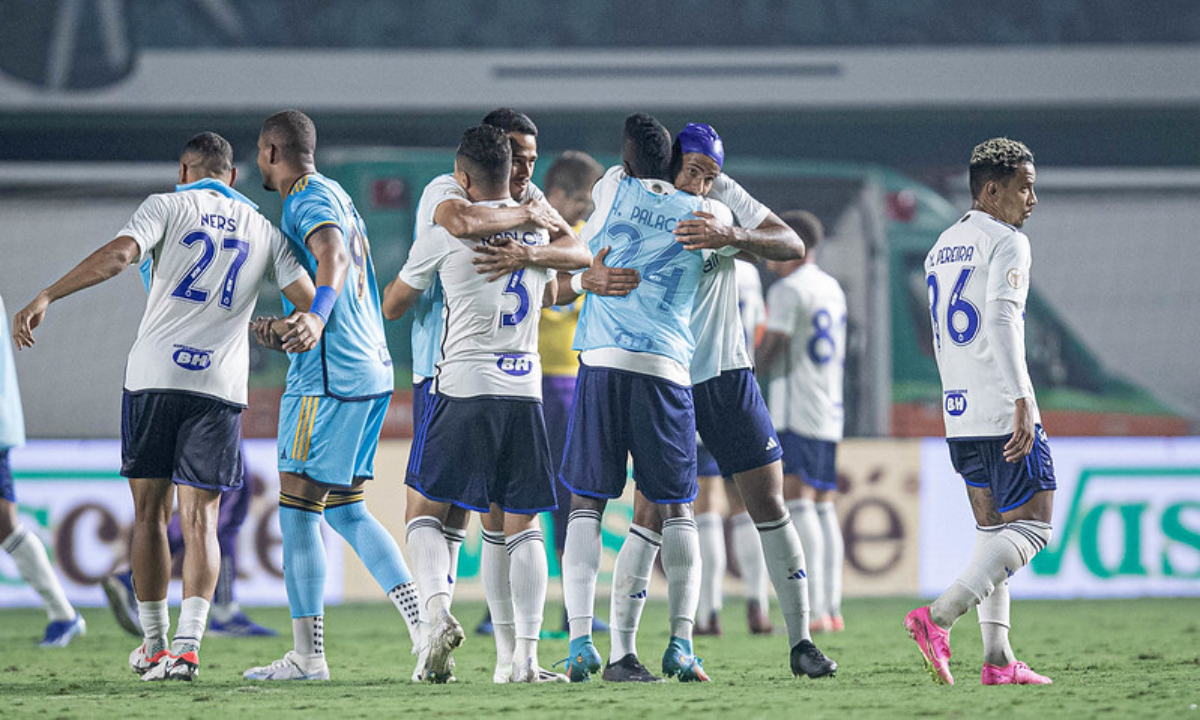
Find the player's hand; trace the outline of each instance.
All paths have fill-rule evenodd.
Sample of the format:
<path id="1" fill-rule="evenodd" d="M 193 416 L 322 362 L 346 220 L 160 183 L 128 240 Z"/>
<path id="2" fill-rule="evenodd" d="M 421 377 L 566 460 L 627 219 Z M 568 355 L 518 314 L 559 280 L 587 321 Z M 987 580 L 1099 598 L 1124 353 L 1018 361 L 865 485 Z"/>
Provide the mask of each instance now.
<path id="1" fill-rule="evenodd" d="M 717 249 L 730 245 L 734 240 L 732 228 L 720 222 L 710 213 L 703 211 L 693 211 L 695 218 L 681 221 L 676 226 L 674 233 L 677 241 L 683 244 L 685 249 L 690 251 L 708 249 Z"/>
<path id="2" fill-rule="evenodd" d="M 1010 463 L 1018 463 L 1031 452 L 1034 443 L 1035 433 L 1032 411 L 1026 398 L 1021 398 L 1016 401 L 1016 407 L 1014 413 L 1014 433 L 1004 448 L 1004 459 Z"/>
<path id="3" fill-rule="evenodd" d="M 510 240 L 495 244 L 480 244 L 473 249 L 478 254 L 472 261 L 478 274 L 488 274 L 487 282 L 493 282 L 515 271 L 528 266 L 531 260 L 530 247 L 521 242 Z"/>
<path id="4" fill-rule="evenodd" d="M 285 331 L 281 333 L 282 349 L 289 353 L 301 353 L 306 352 L 314 348 L 321 338 L 325 326 L 319 317 L 312 313 L 304 312 L 302 313 L 294 313 L 282 321 L 285 327 Z"/>
<path id="5" fill-rule="evenodd" d="M 552 229 L 566 224 L 565 221 L 558 212 L 544 199 L 530 201 L 525 206 L 530 216 L 530 222 L 539 228 Z"/>
<path id="6" fill-rule="evenodd" d="M 279 335 L 275 330 L 274 326 L 278 319 L 272 316 L 255 318 L 249 325 L 257 343 L 271 350 L 282 351 L 283 349 L 282 341 Z"/>
<path id="7" fill-rule="evenodd" d="M 37 295 L 32 301 L 15 315 L 13 319 L 13 325 L 12 338 L 18 349 L 32 347 L 35 342 L 32 331 L 39 326 L 44 318 L 47 309 L 50 303 L 50 298 L 43 292 Z"/>
<path id="8" fill-rule="evenodd" d="M 640 284 L 640 275 L 636 269 L 628 268 L 616 268 L 607 266 L 604 262 L 612 247 L 604 247 L 594 256 L 590 266 L 582 273 L 582 286 L 589 293 L 605 296 L 626 296 Z"/>

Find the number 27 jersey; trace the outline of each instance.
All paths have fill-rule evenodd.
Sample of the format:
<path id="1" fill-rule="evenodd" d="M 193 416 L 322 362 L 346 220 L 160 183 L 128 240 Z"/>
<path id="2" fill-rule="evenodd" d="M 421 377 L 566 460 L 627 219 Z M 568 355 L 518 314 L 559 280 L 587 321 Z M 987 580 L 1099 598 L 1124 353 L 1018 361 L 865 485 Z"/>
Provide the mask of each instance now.
<path id="1" fill-rule="evenodd" d="M 1016 303 L 1023 319 L 1028 290 L 1031 259 L 1029 240 L 1023 233 L 983 212 L 971 211 L 942 234 L 925 259 L 926 284 L 933 334 L 933 344 L 943 388 L 942 406 L 947 438 L 978 438 L 1006 436 L 1012 433 L 1016 391 L 1006 385 L 996 360 L 994 343 L 985 331 L 984 319 L 990 303 L 1006 300 Z M 1024 355 L 1024 322 L 1019 327 L 1021 359 Z M 1041 422 L 1035 402 L 1034 421 Z"/>
<path id="2" fill-rule="evenodd" d="M 273 277 L 282 289 L 305 275 L 280 233 L 242 196 L 216 180 L 207 180 L 180 187 L 176 193 L 156 194 L 146 199 L 118 235 L 133 238 L 140 250 L 138 263 L 152 257 L 147 305 L 126 368 L 125 389 L 129 391 L 177 391 L 204 395 L 242 406 L 246 405 L 249 356 L 247 325 L 257 299 L 259 280 L 265 275 Z"/>

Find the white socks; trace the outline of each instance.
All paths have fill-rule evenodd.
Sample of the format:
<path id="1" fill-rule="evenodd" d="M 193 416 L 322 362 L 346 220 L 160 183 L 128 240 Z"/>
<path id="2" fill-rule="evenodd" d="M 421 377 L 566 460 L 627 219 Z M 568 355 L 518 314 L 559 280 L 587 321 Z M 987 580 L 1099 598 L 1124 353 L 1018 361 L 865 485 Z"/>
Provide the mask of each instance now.
<path id="1" fill-rule="evenodd" d="M 9 553 L 13 559 L 20 575 L 41 597 L 50 621 L 72 620 L 77 613 L 68 600 L 52 567 L 45 546 L 37 535 L 18 524 L 3 544 L 3 549 Z"/>
<path id="2" fill-rule="evenodd" d="M 459 551 L 465 539 L 466 533 L 466 529 L 447 527 L 443 527 L 443 535 L 445 539 L 450 559 L 449 574 L 449 587 L 451 600 L 452 600 L 457 582 L 457 574 L 459 559 Z"/>
<path id="3" fill-rule="evenodd" d="M 699 535 L 702 565 L 701 586 L 697 615 L 701 622 L 707 625 L 711 616 L 715 612 L 719 613 L 723 605 L 722 589 L 726 568 L 726 558 L 723 517 L 718 512 L 706 512 L 696 516 L 696 522 Z"/>
<path id="4" fill-rule="evenodd" d="M 491 531 L 483 529 L 480 572 L 494 633 L 496 652 L 496 672 L 507 677 L 511 676 L 511 668 L 515 646 L 515 627 L 513 597 L 510 582 L 510 559 L 503 531 Z"/>
<path id="5" fill-rule="evenodd" d="M 699 539 L 695 521 L 689 517 L 675 517 L 664 520 L 662 538 L 662 560 L 668 583 L 671 636 L 691 641 L 700 588 L 700 554 Z"/>
<path id="6" fill-rule="evenodd" d="M 647 592 L 655 558 L 662 543 L 662 536 L 643 527 L 631 525 L 627 536 L 618 554 L 613 570 L 613 579 L 611 591 L 610 637 L 611 641 L 610 662 L 616 662 L 630 654 L 637 655 L 636 636 L 642 611 L 647 597 Z"/>
<path id="7" fill-rule="evenodd" d="M 564 603 L 568 616 L 571 640 L 591 635 L 596 585 L 601 562 L 601 520 L 599 511 L 582 509 L 572 511 L 569 516 L 562 565 L 564 596 Z"/>
<path id="8" fill-rule="evenodd" d="M 823 595 L 827 613 L 833 617 L 839 617 L 841 613 L 842 584 L 844 557 L 844 540 L 833 501 L 817 502 L 815 507 L 822 533 L 824 551 L 817 579 L 823 584 Z"/>
<path id="9" fill-rule="evenodd" d="M 511 590 L 511 602 L 515 617 L 515 649 L 512 656 L 512 664 L 522 668 L 531 660 L 534 668 L 539 667 L 537 652 L 539 637 L 543 620 L 543 611 L 548 582 L 548 568 L 544 538 L 541 529 L 529 528 L 506 538 Z"/>
<path id="10" fill-rule="evenodd" d="M 1010 598 L 1008 581 L 1005 580 L 995 586 L 992 592 L 980 602 L 977 609 L 984 649 L 984 662 L 1002 667 L 1006 666 L 1015 660 L 1008 638 L 1010 623 Z M 989 540 L 1003 529 L 1003 525 L 996 526 L 977 526 L 974 558 L 980 557 L 983 549 Z"/>
<path id="11" fill-rule="evenodd" d="M 1018 520 L 988 529 L 990 537 L 978 543 L 972 562 L 944 593 L 930 605 L 932 618 L 941 627 L 948 628 L 974 605 L 978 605 L 1009 577 L 1030 561 L 1034 555 L 1048 544 L 1052 535 L 1051 524 L 1030 520 Z"/>
<path id="12" fill-rule="evenodd" d="M 139 622 L 142 628 L 147 658 L 152 656 L 159 651 L 168 648 L 169 617 L 167 599 L 155 600 L 157 601 L 137 601 Z"/>
<path id="13" fill-rule="evenodd" d="M 308 617 L 293 618 L 294 651 L 303 662 L 302 669 L 311 670 L 313 665 L 324 662 L 323 625 L 323 616 L 312 616 Z"/>
<path id="14" fill-rule="evenodd" d="M 432 516 L 418 516 L 408 523 L 406 533 L 407 545 L 412 562 L 412 569 L 419 593 L 425 605 L 426 617 L 432 622 L 443 612 L 450 612 L 450 588 L 449 581 L 450 557 L 441 522 Z"/>
<path id="15" fill-rule="evenodd" d="M 809 603 L 812 617 L 819 618 L 828 614 L 824 589 L 824 581 L 822 577 L 824 552 L 824 536 L 814 503 L 811 499 L 800 498 L 788 501 L 787 506 L 803 547 L 805 557 L 809 560 L 807 570 Z"/>
<path id="16" fill-rule="evenodd" d="M 768 609 L 767 569 L 760 540 L 753 521 L 747 512 L 743 512 L 731 517 L 732 549 L 745 586 L 745 597 L 758 603 L 764 612 Z"/>
<path id="17" fill-rule="evenodd" d="M 202 639 L 207 623 L 210 602 L 204 598 L 197 596 L 182 599 L 176 632 L 171 651 L 174 655 L 179 655 L 188 650 L 198 649 Z"/>
<path id="18" fill-rule="evenodd" d="M 421 641 L 420 615 L 419 611 L 420 605 L 419 597 L 415 582 L 411 580 L 398 585 L 388 592 L 388 596 L 402 616 L 406 624 L 413 646 L 418 647 Z"/>
<path id="19" fill-rule="evenodd" d="M 790 648 L 801 641 L 810 638 L 809 617 L 808 586 L 805 564 L 805 553 L 790 516 L 786 515 L 778 520 L 760 523 L 757 527 L 766 563 L 787 628 Z"/>

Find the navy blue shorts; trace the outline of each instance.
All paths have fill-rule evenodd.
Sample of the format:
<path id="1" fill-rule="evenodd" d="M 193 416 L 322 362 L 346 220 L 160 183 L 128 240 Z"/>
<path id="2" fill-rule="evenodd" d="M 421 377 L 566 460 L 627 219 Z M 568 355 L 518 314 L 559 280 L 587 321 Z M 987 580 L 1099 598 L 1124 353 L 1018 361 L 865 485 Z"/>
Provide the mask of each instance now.
<path id="1" fill-rule="evenodd" d="M 480 512 L 488 512 L 493 503 L 509 513 L 528 515 L 555 509 L 557 505 L 549 446 L 540 402 L 536 400 L 494 397 L 461 399 L 436 394 L 429 396 L 421 424 L 415 431 L 405 482 L 427 498 Z"/>
<path id="2" fill-rule="evenodd" d="M 749 368 L 727 371 L 694 387 L 696 426 L 704 446 L 714 457 L 722 475 L 729 476 L 768 465 L 782 458 L 782 449 L 756 379 Z"/>
<path id="3" fill-rule="evenodd" d="M 193 394 L 161 391 L 132 392 L 124 391 L 122 402 L 122 464 L 120 475 L 129 478 L 171 478 L 174 482 L 209 490 L 225 490 L 240 487 L 243 481 L 243 470 L 240 449 L 242 408 L 217 399 Z"/>
<path id="4" fill-rule="evenodd" d="M 8 449 L 0 450 L 0 498 L 14 504 L 16 501 L 14 481 L 11 468 Z"/>
<path id="5" fill-rule="evenodd" d="M 544 375 L 542 385 L 543 411 L 551 452 L 552 470 L 561 467 L 573 405 L 575 382 L 575 376 L 558 376 Z M 553 514 L 554 542 L 557 550 L 561 551 L 565 548 L 566 528 L 571 510 L 570 491 L 563 483 L 555 471 L 556 494 L 561 500 L 558 508 Z"/>
<path id="6" fill-rule="evenodd" d="M 626 484 L 628 456 L 633 457 L 633 475 L 639 491 L 652 502 L 676 504 L 692 502 L 697 494 L 696 469 L 696 432 L 692 388 L 678 385 L 654 376 L 603 367 L 591 367 L 581 364 L 576 386 L 575 400 L 561 472 L 562 481 L 574 493 L 581 496 L 608 499 L 620 497 Z"/>
<path id="7" fill-rule="evenodd" d="M 819 490 L 826 491 L 837 491 L 836 462 L 837 443 L 833 441 L 820 440 L 789 432 L 780 433 L 780 441 L 782 445 L 784 470 L 785 475 L 796 475 L 805 483 Z"/>
<path id="8" fill-rule="evenodd" d="M 416 428 L 420 426 L 430 397 L 432 393 L 433 382 L 433 378 L 426 378 L 419 383 L 414 385 L 412 395 L 413 419 L 412 425 L 415 433 Z"/>
<path id="9" fill-rule="evenodd" d="M 947 439 L 952 465 L 969 486 L 990 488 L 999 513 L 1007 512 L 1023 505 L 1037 492 L 1056 489 L 1056 480 L 1047 437 L 1041 424 L 1035 426 L 1034 445 L 1029 455 L 1017 463 L 1004 461 L 1003 448 L 1012 435 L 998 438 Z"/>
<path id="10" fill-rule="evenodd" d="M 697 473 L 698 477 L 714 477 L 721 476 L 722 474 L 716 460 L 713 456 L 703 444 L 697 444 Z"/>

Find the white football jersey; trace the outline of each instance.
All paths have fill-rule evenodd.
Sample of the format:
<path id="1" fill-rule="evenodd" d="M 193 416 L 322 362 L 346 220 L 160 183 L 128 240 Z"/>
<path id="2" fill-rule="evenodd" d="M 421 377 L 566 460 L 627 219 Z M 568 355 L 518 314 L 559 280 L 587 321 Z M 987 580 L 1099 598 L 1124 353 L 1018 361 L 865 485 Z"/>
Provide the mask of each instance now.
<path id="1" fill-rule="evenodd" d="M 130 236 L 140 247 L 139 264 L 148 257 L 153 259 L 148 301 L 126 368 L 125 389 L 132 392 L 147 390 L 185 391 L 213 397 L 238 405 L 246 405 L 249 364 L 248 326 L 263 275 L 272 277 L 281 289 L 307 275 L 280 232 L 240 194 L 212 179 L 185 186 L 173 193 L 150 195 L 116 236 Z"/>
<path id="2" fill-rule="evenodd" d="M 1023 233 L 983 212 L 972 210 L 942 234 L 926 257 L 925 267 L 935 354 L 943 387 L 943 413 L 947 437 L 996 437 L 1012 434 L 1015 396 L 1006 386 L 994 356 L 995 349 L 985 330 L 984 319 L 988 302 L 1007 300 L 1016 303 L 1021 311 L 1020 352 L 1024 356 L 1024 310 L 1029 288 L 1031 257 L 1029 240 Z M 1041 422 L 1035 399 L 1031 398 L 1035 423 Z"/>
<path id="3" fill-rule="evenodd" d="M 787 431 L 818 440 L 839 441 L 843 438 L 843 383 L 846 337 L 846 300 L 842 289 L 836 280 L 813 263 L 807 263 L 770 286 L 767 297 L 767 329 L 787 335 L 790 341 L 784 356 L 784 372 L 772 378 L 769 386 L 768 403 L 775 426 L 780 432 Z"/>
<path id="4" fill-rule="evenodd" d="M 692 384 L 697 384 L 719 376 L 723 371 L 751 367 L 753 363 L 747 348 L 746 335 L 740 316 L 738 274 L 734 257 L 712 253 L 706 257 L 691 314 L 690 327 L 697 343 L 690 370 Z M 714 204 L 713 214 L 726 223 L 730 212 L 722 205 Z"/>
<path id="5" fill-rule="evenodd" d="M 733 212 L 734 220 L 739 226 L 752 229 L 757 228 L 768 216 L 770 212 L 769 208 L 759 202 L 735 181 L 722 172 L 716 177 L 707 198 L 721 202 Z"/>
<path id="6" fill-rule="evenodd" d="M 539 316 L 545 286 L 554 272 L 539 268 L 524 268 L 494 282 L 487 282 L 487 275 L 478 273 L 471 261 L 478 256 L 473 247 L 506 240 L 534 245 L 548 245 L 549 236 L 546 230 L 533 227 L 517 229 L 478 239 L 459 239 L 438 226 L 423 229 L 418 225 L 419 231 L 399 278 L 412 288 L 423 290 L 431 286 L 436 275 L 442 284 L 444 296 L 444 333 L 435 378 L 435 390 L 448 396 L 461 398 L 485 396 L 541 398 L 541 369 L 537 346 Z M 511 207 L 517 204 L 511 200 L 479 202 L 487 207 Z"/>
<path id="7" fill-rule="evenodd" d="M 716 377 L 725 371 L 752 367 L 753 361 L 747 345 L 747 330 L 741 318 L 741 273 L 733 257 L 713 254 L 706 259 L 691 318 L 691 328 L 696 340 L 696 351 L 690 368 L 693 385 Z M 720 174 L 707 197 L 713 207 L 711 211 L 722 224 L 756 228 L 770 211 L 725 174 Z M 759 284 L 759 302 L 761 306 L 761 284 Z"/>
<path id="8" fill-rule="evenodd" d="M 442 202 L 449 200 L 460 200 L 470 202 L 466 192 L 454 178 L 453 174 L 443 174 L 430 181 L 423 191 L 417 206 L 414 231 L 414 238 L 437 227 L 435 220 L 436 210 Z M 413 385 L 423 381 L 427 378 L 416 370 L 426 367 L 432 368 L 432 355 L 440 344 L 441 328 L 428 326 L 429 320 L 414 316 L 412 339 L 414 358 Z M 435 299 L 423 296 L 415 309 L 419 312 L 438 313 L 429 317 L 441 317 L 441 298 L 439 293 Z M 526 202 L 544 199 L 543 191 L 530 181 L 526 187 L 520 202 Z"/>
<path id="9" fill-rule="evenodd" d="M 0 341 L 6 345 L 0 349 L 0 452 L 25 444 L 25 432 L 23 415 L 12 349 L 11 336 L 3 299 L 0 297 Z"/>
<path id="10" fill-rule="evenodd" d="M 766 322 L 766 310 L 761 277 L 758 267 L 753 263 L 746 261 L 736 263 L 738 294 L 738 302 L 740 317 L 744 329 L 748 349 L 753 348 L 757 329 Z"/>

